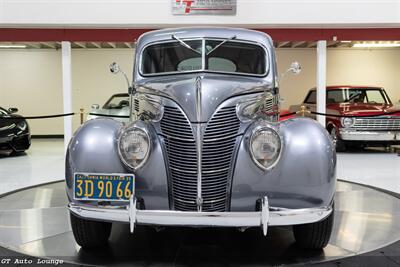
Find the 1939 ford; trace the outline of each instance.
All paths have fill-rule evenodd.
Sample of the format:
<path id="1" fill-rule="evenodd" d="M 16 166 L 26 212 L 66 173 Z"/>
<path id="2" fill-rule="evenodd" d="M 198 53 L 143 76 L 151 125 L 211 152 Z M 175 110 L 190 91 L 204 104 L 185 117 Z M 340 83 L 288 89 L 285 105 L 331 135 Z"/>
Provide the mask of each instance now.
<path id="1" fill-rule="evenodd" d="M 227 28 L 180 28 L 154 31 L 141 36 L 137 43 L 132 85 L 130 89 L 130 123 L 124 123 L 106 118 L 89 120 L 78 129 L 70 142 L 66 159 L 66 178 L 72 229 L 77 243 L 84 247 L 100 246 L 106 244 L 113 223 L 129 223 L 133 233 L 135 225 L 202 227 L 234 227 L 242 230 L 251 227 L 260 227 L 265 236 L 269 226 L 292 226 L 297 243 L 302 247 L 318 249 L 326 246 L 329 240 L 333 223 L 333 208 L 336 179 L 336 155 L 332 141 L 325 129 L 316 122 L 307 118 L 294 118 L 279 123 L 279 94 L 275 56 L 272 39 L 264 33 L 250 30 Z M 114 64 L 111 71 L 118 72 L 118 67 Z"/>

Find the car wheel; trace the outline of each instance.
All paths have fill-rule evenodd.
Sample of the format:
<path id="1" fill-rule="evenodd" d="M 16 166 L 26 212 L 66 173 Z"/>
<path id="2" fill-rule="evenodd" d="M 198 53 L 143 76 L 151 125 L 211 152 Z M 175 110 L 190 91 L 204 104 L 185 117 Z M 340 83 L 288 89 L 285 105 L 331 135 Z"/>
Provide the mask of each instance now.
<path id="1" fill-rule="evenodd" d="M 346 151 L 346 146 L 344 142 L 344 141 L 337 137 L 337 131 L 335 127 L 332 127 L 329 131 L 331 137 L 336 148 L 337 153 L 338 152 L 342 152 Z"/>
<path id="2" fill-rule="evenodd" d="M 330 215 L 324 219 L 318 222 L 314 223 L 298 225 L 293 226 L 293 231 L 296 242 L 300 247 L 308 249 L 321 249 L 327 246 L 330 238 L 333 226 L 334 218 L 334 211 L 332 211 Z"/>
<path id="3" fill-rule="evenodd" d="M 102 222 L 83 219 L 78 217 L 72 213 L 70 213 L 70 218 L 72 230 L 76 241 L 81 247 L 86 248 L 92 248 L 104 246 L 107 244 L 111 231 L 112 224 L 107 222 Z"/>

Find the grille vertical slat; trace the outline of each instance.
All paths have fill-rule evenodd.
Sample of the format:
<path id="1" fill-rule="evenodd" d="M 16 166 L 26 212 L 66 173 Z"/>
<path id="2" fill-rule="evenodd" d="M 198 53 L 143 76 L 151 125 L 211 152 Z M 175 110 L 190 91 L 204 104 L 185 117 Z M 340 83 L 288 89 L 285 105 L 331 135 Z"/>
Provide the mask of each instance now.
<path id="1" fill-rule="evenodd" d="M 228 196 L 231 177 L 232 162 L 237 134 L 240 126 L 240 122 L 236 115 L 236 106 L 222 108 L 215 113 L 207 124 L 203 137 L 202 152 L 202 178 L 201 187 L 203 202 L 202 211 L 224 211 L 228 209 Z M 163 119 L 161 120 L 160 125 L 164 139 L 170 172 L 171 186 L 171 190 L 173 205 L 176 210 L 191 211 L 197 210 L 196 197 L 197 199 L 197 172 L 198 168 L 197 163 L 196 142 L 194 139 L 194 134 L 190 123 L 182 111 L 178 108 L 165 106 Z"/>

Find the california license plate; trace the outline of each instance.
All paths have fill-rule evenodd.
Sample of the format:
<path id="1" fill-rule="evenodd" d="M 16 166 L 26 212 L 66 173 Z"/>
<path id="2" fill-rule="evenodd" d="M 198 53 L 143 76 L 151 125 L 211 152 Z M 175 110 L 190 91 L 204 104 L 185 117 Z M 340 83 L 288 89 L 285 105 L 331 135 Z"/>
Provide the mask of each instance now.
<path id="1" fill-rule="evenodd" d="M 88 173 L 74 173 L 74 198 L 81 200 L 115 201 L 129 201 L 130 196 L 134 193 L 134 186 L 135 178 L 133 174 L 110 174 Z"/>

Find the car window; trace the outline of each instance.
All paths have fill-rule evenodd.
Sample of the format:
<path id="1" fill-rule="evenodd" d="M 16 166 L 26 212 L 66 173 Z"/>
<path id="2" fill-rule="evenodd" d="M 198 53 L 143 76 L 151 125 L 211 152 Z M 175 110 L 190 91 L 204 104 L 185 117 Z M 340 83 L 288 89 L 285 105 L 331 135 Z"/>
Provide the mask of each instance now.
<path id="1" fill-rule="evenodd" d="M 234 72 L 250 74 L 256 74 L 261 75 L 265 73 L 266 66 L 265 65 L 265 54 L 264 49 L 258 45 L 238 42 L 228 42 L 213 40 L 206 40 L 206 53 L 207 57 L 206 64 L 207 64 L 206 69 L 214 71 L 229 72 Z"/>
<path id="2" fill-rule="evenodd" d="M 316 91 L 310 91 L 306 98 L 306 100 L 304 102 L 308 104 L 316 104 Z"/>
<path id="3" fill-rule="evenodd" d="M 369 103 L 385 103 L 385 101 L 384 96 L 383 96 L 381 91 L 379 90 L 368 90 L 367 93 L 366 101 Z"/>
<path id="4" fill-rule="evenodd" d="M 105 109 L 120 109 L 126 106 L 129 106 L 129 95 L 115 95 L 110 98 L 103 107 Z"/>
<path id="5" fill-rule="evenodd" d="M 245 42 L 221 40 L 188 40 L 172 41 L 151 45 L 145 48 L 141 57 L 141 73 L 145 75 L 176 73 L 199 71 L 204 71 L 258 75 L 262 75 L 266 74 L 267 70 L 266 51 L 259 45 Z"/>
<path id="6" fill-rule="evenodd" d="M 345 89 L 331 90 L 327 91 L 327 103 L 375 103 L 382 104 L 387 103 L 384 95 L 381 89 L 376 89 L 352 88 L 343 88 Z"/>
<path id="7" fill-rule="evenodd" d="M 202 67 L 202 57 L 201 53 L 202 49 L 202 40 L 195 40 L 193 41 L 185 41 L 186 44 L 192 48 L 198 50 L 198 52 L 194 51 L 188 47 L 186 47 L 177 41 L 157 44 L 147 47 L 142 54 L 142 70 L 143 74 L 150 74 L 165 73 L 200 70 Z"/>

